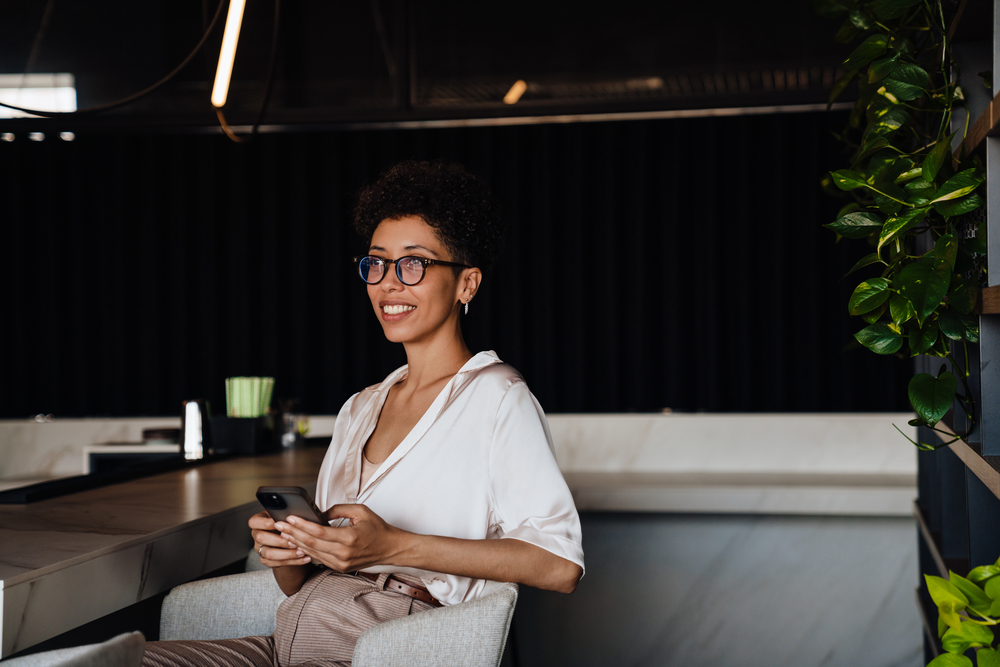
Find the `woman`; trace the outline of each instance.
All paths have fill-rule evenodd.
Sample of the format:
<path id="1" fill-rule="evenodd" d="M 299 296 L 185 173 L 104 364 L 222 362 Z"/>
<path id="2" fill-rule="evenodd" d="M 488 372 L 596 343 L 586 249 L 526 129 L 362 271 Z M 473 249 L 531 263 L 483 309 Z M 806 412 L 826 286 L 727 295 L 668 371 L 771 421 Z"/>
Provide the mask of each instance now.
<path id="1" fill-rule="evenodd" d="M 293 518 L 275 524 L 264 511 L 250 519 L 255 548 L 289 598 L 279 607 L 275 636 L 220 642 L 175 642 L 191 649 L 190 664 L 348 664 L 359 634 L 374 624 L 415 612 L 476 598 L 487 580 L 515 582 L 565 593 L 572 592 L 583 573 L 580 523 L 572 499 L 554 460 L 544 414 L 518 373 L 489 351 L 473 355 L 463 340 L 460 321 L 503 245 L 499 217 L 485 185 L 456 165 L 407 162 L 396 166 L 363 192 L 355 212 L 355 227 L 370 242 L 368 254 L 355 260 L 386 338 L 404 345 L 408 363 L 380 383 L 351 396 L 338 415 L 333 439 L 319 473 L 316 501 L 333 525 L 326 527 Z M 177 659 L 181 648 L 155 642 L 147 652 L 147 664 L 188 664 Z M 155 663 L 152 656 L 162 651 L 174 658 Z"/>

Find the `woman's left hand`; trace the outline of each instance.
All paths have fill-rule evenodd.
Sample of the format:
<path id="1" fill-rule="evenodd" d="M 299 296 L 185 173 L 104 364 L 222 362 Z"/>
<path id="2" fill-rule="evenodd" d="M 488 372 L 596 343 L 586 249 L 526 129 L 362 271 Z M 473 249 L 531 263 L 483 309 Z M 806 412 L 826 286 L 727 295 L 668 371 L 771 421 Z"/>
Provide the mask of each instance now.
<path id="1" fill-rule="evenodd" d="M 390 564 L 393 556 L 399 552 L 406 532 L 391 526 L 363 504 L 340 504 L 332 507 L 325 514 L 328 520 L 350 518 L 349 525 L 338 527 L 323 526 L 297 517 L 290 517 L 285 521 L 276 523 L 275 528 L 281 532 L 282 537 L 310 556 L 314 563 L 322 563 L 339 572 L 352 572 L 375 565 Z"/>

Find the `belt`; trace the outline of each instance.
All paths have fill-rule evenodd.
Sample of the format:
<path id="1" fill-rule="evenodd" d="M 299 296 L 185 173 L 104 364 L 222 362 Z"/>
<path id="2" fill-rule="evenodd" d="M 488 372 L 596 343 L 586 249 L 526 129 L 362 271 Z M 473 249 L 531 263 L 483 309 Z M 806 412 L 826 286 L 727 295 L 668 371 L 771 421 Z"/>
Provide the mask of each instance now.
<path id="1" fill-rule="evenodd" d="M 383 590 L 392 590 L 429 604 L 434 607 L 441 607 L 444 605 L 433 597 L 425 588 L 413 586 L 391 575 L 386 578 Z M 359 571 L 354 573 L 359 576 L 369 580 L 376 583 L 379 577 L 378 574 Z"/>

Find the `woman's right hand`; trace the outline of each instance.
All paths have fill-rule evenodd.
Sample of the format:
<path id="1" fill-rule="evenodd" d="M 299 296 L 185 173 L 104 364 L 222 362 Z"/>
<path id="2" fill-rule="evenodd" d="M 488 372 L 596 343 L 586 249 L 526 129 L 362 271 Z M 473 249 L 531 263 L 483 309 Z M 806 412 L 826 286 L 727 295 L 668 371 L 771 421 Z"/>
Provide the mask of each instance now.
<path id="1" fill-rule="evenodd" d="M 254 542 L 254 549 L 258 554 L 262 564 L 270 568 L 305 565 L 311 563 L 311 558 L 302 551 L 286 540 L 282 538 L 279 532 L 275 530 L 273 521 L 266 511 L 252 516 L 248 522 Z"/>

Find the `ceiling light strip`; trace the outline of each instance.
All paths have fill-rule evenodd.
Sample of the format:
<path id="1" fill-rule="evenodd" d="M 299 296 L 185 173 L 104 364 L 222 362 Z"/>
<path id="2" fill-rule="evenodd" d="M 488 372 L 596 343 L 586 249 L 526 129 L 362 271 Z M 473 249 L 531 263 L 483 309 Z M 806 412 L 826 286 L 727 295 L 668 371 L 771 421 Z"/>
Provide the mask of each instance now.
<path id="1" fill-rule="evenodd" d="M 703 109 L 691 109 L 583 114 L 573 114 L 457 119 L 324 123 L 293 125 L 261 125 L 258 131 L 270 133 L 294 131 L 373 129 L 410 129 L 505 126 L 648 120 L 739 116 L 818 112 L 828 110 L 825 103 L 808 104 L 760 106 L 754 107 L 730 107 Z M 833 112 L 853 108 L 853 102 L 838 102 L 829 107 Z M 233 126 L 233 130 L 241 132 L 248 131 L 251 126 Z M 220 128 L 207 128 L 212 132 L 221 132 Z"/>

